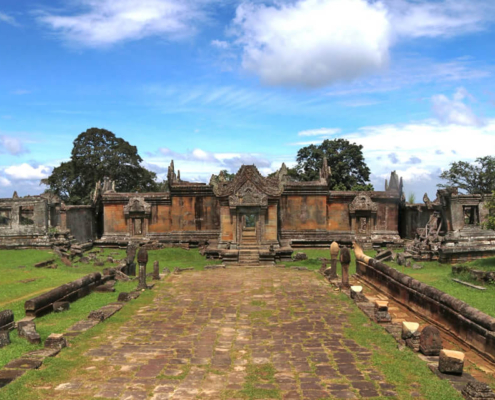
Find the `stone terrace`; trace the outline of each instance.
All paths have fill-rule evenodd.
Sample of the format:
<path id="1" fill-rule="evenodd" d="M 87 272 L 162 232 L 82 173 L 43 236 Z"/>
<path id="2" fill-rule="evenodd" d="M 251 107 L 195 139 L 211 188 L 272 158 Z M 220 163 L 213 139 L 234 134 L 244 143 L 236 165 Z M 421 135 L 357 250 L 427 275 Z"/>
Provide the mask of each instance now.
<path id="1" fill-rule="evenodd" d="M 99 372 L 92 376 L 72 379 L 54 389 L 49 395 L 55 399 L 69 399 L 99 397 L 123 399 L 231 399 L 242 398 L 241 390 L 257 390 L 263 399 L 278 396 L 284 399 L 360 398 L 382 396 L 395 396 L 394 387 L 386 382 L 379 372 L 366 365 L 370 355 L 368 351 L 342 335 L 343 329 L 349 325 L 346 315 L 354 305 L 345 301 L 312 272 L 267 268 L 232 268 L 227 270 L 197 271 L 171 276 L 166 283 L 160 284 L 154 303 L 142 309 L 109 338 L 104 346 L 90 350 L 87 354 L 91 361 L 89 369 Z M 255 379 L 252 373 L 257 370 L 265 373 L 269 379 Z"/>

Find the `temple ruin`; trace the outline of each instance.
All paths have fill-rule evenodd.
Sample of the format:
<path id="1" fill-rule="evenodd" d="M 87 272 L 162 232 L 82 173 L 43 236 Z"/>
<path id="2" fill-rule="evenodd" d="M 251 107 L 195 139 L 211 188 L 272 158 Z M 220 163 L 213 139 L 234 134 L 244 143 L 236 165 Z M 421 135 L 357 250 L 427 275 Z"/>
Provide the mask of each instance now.
<path id="1" fill-rule="evenodd" d="M 120 193 L 115 191 L 115 185 L 108 179 L 96 185 L 91 206 L 67 206 L 56 196 L 48 194 L 0 199 L 0 248 L 49 247 L 62 242 L 90 242 L 102 246 L 125 246 L 130 242 L 153 242 L 172 245 L 202 246 L 207 257 L 221 258 L 228 263 L 251 264 L 271 264 L 276 261 L 290 259 L 293 249 L 308 247 L 327 247 L 334 241 L 349 246 L 356 240 L 366 248 L 407 246 L 407 250 L 418 260 L 458 261 L 495 255 L 495 232 L 481 229 L 481 225 L 488 215 L 485 203 L 489 196 L 459 194 L 456 189 L 439 190 L 434 202 L 425 195 L 424 204 L 410 204 L 405 201 L 402 181 L 393 171 L 383 191 L 334 191 L 329 188 L 330 169 L 325 159 L 317 181 L 297 182 L 290 179 L 285 164 L 275 173 L 267 177 L 262 176 L 255 165 L 243 165 L 232 179 L 228 180 L 223 173 L 212 176 L 208 184 L 182 181 L 172 161 L 168 171 L 168 192 Z"/>

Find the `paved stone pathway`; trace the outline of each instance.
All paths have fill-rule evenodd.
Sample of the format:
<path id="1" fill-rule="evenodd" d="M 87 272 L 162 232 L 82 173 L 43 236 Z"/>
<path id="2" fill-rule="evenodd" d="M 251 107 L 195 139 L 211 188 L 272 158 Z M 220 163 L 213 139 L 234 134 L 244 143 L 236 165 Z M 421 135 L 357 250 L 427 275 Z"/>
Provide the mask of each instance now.
<path id="1" fill-rule="evenodd" d="M 267 268 L 232 268 L 225 270 L 187 272 L 169 277 L 167 283 L 162 283 L 153 304 L 141 308 L 137 314 L 110 337 L 105 345 L 91 350 L 85 355 L 92 360 L 86 369 L 99 371 L 88 378 L 83 375 L 58 386 L 53 393 L 53 399 L 69 399 L 99 397 L 121 399 L 203 399 L 241 399 L 243 393 L 257 394 L 259 398 L 307 399 L 344 398 L 366 398 L 395 395 L 393 385 L 388 384 L 381 375 L 367 364 L 371 352 L 342 336 L 343 329 L 349 325 L 346 315 L 352 305 L 339 299 L 329 286 L 312 272 Z"/>

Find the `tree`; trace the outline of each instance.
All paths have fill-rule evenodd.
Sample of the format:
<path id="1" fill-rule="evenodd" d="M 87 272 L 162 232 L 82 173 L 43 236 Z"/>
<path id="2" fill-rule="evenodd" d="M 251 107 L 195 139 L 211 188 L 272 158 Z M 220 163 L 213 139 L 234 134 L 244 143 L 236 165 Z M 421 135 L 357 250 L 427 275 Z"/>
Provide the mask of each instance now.
<path id="1" fill-rule="evenodd" d="M 97 182 L 107 177 L 114 181 L 116 190 L 123 192 L 146 191 L 154 191 L 158 188 L 155 180 L 156 174 L 141 166 L 142 159 L 137 152 L 137 148 L 121 138 L 116 137 L 113 133 L 105 129 L 91 128 L 79 135 L 74 141 L 70 161 L 64 162 L 53 170 L 49 177 L 40 181 L 44 184 L 49 186 L 48 191 L 57 195 L 68 204 L 86 204 L 90 202 L 91 194 Z"/>
<path id="2" fill-rule="evenodd" d="M 373 186 L 369 183 L 370 171 L 365 161 L 362 151 L 362 146 L 352 143 L 345 139 L 338 139 L 330 140 L 326 139 L 319 145 L 310 145 L 302 148 L 298 151 L 296 159 L 297 163 L 296 167 L 288 169 L 288 176 L 298 181 L 310 181 L 319 179 L 319 171 L 322 166 L 324 155 L 327 159 L 328 165 L 331 169 L 331 175 L 329 179 L 329 187 L 333 190 L 373 190 Z"/>
<path id="3" fill-rule="evenodd" d="M 231 181 L 235 179 L 236 174 L 232 173 L 229 173 L 228 170 L 225 169 L 220 171 L 224 176 L 226 181 Z"/>
<path id="4" fill-rule="evenodd" d="M 455 187 L 465 191 L 470 194 L 485 194 L 493 192 L 495 189 L 495 157 L 488 156 L 477 158 L 473 164 L 464 161 L 452 162 L 449 169 L 441 173 L 440 178 L 446 180 L 447 184 L 438 184 L 437 186 L 442 188 Z"/>
<path id="5" fill-rule="evenodd" d="M 483 224 L 485 229 L 495 230 L 495 191 L 493 191 L 492 194 L 491 198 L 489 198 L 485 205 L 489 213 L 487 217 L 487 221 Z"/>

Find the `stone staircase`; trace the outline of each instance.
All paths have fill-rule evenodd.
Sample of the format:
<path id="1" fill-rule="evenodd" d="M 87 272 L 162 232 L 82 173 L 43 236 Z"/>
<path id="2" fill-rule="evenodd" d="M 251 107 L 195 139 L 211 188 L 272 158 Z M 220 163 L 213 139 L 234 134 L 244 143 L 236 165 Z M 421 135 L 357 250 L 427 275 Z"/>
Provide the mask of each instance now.
<path id="1" fill-rule="evenodd" d="M 257 242 L 256 233 L 255 228 L 244 228 L 241 240 L 241 243 L 239 253 L 239 265 L 259 265 L 259 246 Z"/>

